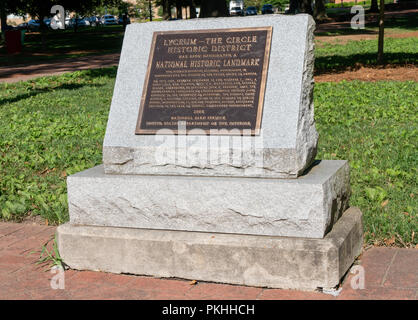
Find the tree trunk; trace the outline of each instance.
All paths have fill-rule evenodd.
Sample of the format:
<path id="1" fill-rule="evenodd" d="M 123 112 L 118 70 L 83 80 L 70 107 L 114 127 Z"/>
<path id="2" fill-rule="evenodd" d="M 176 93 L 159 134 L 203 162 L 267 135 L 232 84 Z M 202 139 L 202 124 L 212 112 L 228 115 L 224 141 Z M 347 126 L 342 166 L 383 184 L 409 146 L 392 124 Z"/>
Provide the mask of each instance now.
<path id="1" fill-rule="evenodd" d="M 74 28 L 74 32 L 76 33 L 78 28 L 77 17 L 77 13 L 75 13 L 74 16 L 74 23 L 75 21 Z"/>
<path id="2" fill-rule="evenodd" d="M 40 28 L 39 28 L 41 39 L 41 43 L 44 48 L 46 47 L 46 33 L 48 29 L 47 25 L 44 22 L 44 18 L 49 14 L 48 11 L 45 10 L 45 7 L 42 7 L 39 14 Z"/>
<path id="3" fill-rule="evenodd" d="M 379 12 L 378 4 L 378 0 L 371 0 L 371 6 L 369 10 L 369 12 L 371 12 L 375 13 Z"/>
<path id="4" fill-rule="evenodd" d="M 0 1 L 0 11 L 1 29 L 3 39 L 5 38 L 5 34 L 7 23 L 7 15 L 5 6 L 5 2 L 1 0 Z"/>
<path id="5" fill-rule="evenodd" d="M 152 1 L 150 0 L 149 1 L 149 17 L 151 22 L 153 18 L 152 4 Z"/>
<path id="6" fill-rule="evenodd" d="M 302 13 L 306 13 L 312 15 L 313 15 L 312 5 L 311 0 L 301 0 L 300 12 Z"/>
<path id="7" fill-rule="evenodd" d="M 290 0 L 289 7 L 289 13 L 294 14 L 295 14 L 298 9 L 299 11 L 299 4 L 298 0 Z"/>
<path id="8" fill-rule="evenodd" d="M 379 27 L 378 46 L 378 51 L 377 60 L 378 64 L 383 64 L 384 62 L 384 0 L 380 0 L 380 4 L 379 23 Z"/>
<path id="9" fill-rule="evenodd" d="M 182 12 L 182 6 L 180 2 L 177 2 L 176 5 L 176 9 L 177 19 L 183 19 Z"/>
<path id="10" fill-rule="evenodd" d="M 325 19 L 327 18 L 326 9 L 324 4 L 324 0 L 315 0 L 314 17 L 316 21 L 320 21 Z"/>
<path id="11" fill-rule="evenodd" d="M 193 2 L 194 1 L 190 1 L 189 5 L 190 9 L 190 19 L 198 18 L 197 17 L 196 12 L 196 8 Z"/>
<path id="12" fill-rule="evenodd" d="M 224 0 L 202 0 L 199 17 L 201 18 L 212 17 L 224 17 L 229 16 L 228 7 L 227 9 L 226 1 Z"/>
<path id="13" fill-rule="evenodd" d="M 165 0 L 162 2 L 163 10 L 163 20 L 169 20 L 171 17 L 171 4 L 169 0 Z"/>
<path id="14" fill-rule="evenodd" d="M 122 16 L 123 30 L 126 30 L 127 22 L 127 15 L 125 12 Z"/>

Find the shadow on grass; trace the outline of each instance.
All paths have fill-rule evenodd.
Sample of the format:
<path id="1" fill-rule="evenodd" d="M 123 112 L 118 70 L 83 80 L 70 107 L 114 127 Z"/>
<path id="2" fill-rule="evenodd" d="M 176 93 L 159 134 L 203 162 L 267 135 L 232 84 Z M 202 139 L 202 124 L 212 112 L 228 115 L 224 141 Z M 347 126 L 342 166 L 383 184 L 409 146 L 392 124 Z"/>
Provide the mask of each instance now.
<path id="1" fill-rule="evenodd" d="M 378 34 L 378 30 L 368 29 L 351 29 L 351 27 L 343 27 L 343 28 L 330 31 L 323 31 L 317 32 L 316 31 L 315 36 L 329 36 L 350 35 L 373 35 Z"/>
<path id="2" fill-rule="evenodd" d="M 41 88 L 29 89 L 29 92 L 24 93 L 11 98 L 1 99 L 0 102 L 0 106 L 10 103 L 18 102 L 19 101 L 25 99 L 41 94 L 59 90 L 75 90 L 85 86 L 96 87 L 101 87 L 105 84 L 97 83 L 91 83 L 97 78 L 112 78 L 112 79 L 116 77 L 117 67 L 110 67 L 112 68 L 93 69 L 75 72 L 62 75 L 51 78 L 51 81 L 55 80 L 64 82 L 58 85 L 53 85 Z M 81 75 L 83 78 L 83 83 L 65 83 L 67 82 L 71 82 L 73 78 L 79 78 Z M 36 84 L 42 81 L 45 81 L 45 78 L 38 78 L 30 81 L 30 82 Z"/>
<path id="3" fill-rule="evenodd" d="M 377 66 L 377 53 L 367 53 L 363 54 L 357 54 L 344 56 L 338 55 L 316 57 L 315 62 L 315 74 L 317 75 L 330 72 L 350 70 L 359 68 L 363 66 Z M 400 53 L 384 53 L 384 60 L 385 64 L 396 65 L 418 64 L 418 53 Z"/>
<path id="4" fill-rule="evenodd" d="M 27 93 L 18 95 L 15 97 L 7 99 L 2 99 L 0 102 L 0 106 L 10 103 L 14 103 L 19 101 L 25 99 L 36 96 L 39 94 L 41 94 L 58 90 L 72 90 L 80 88 L 88 84 L 64 84 L 56 87 L 54 87 L 38 88 L 34 89 Z M 96 84 L 90 85 L 92 84 L 88 85 L 91 86 L 99 87 L 104 86 L 101 84 Z"/>
<path id="5" fill-rule="evenodd" d="M 409 29 L 413 29 L 417 30 L 418 28 L 418 14 L 416 13 L 410 13 L 400 17 L 393 16 L 386 18 L 385 22 L 384 23 L 385 28 L 390 28 Z M 374 21 L 375 27 L 378 27 L 378 21 Z"/>
<path id="6" fill-rule="evenodd" d="M 87 77 L 90 79 L 101 77 L 115 78 L 116 76 L 117 71 L 117 67 L 115 66 L 107 68 L 92 69 L 81 71 L 83 74 L 83 76 Z"/>

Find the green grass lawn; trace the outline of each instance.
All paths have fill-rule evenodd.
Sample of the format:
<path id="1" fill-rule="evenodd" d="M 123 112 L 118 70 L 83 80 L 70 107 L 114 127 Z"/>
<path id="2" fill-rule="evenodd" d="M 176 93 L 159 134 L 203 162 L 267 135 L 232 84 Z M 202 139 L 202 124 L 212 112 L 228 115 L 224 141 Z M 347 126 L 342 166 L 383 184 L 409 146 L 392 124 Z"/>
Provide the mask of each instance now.
<path id="1" fill-rule="evenodd" d="M 317 159 L 346 159 L 350 162 L 352 195 L 350 205 L 360 207 L 364 214 L 366 243 L 384 244 L 385 239 L 390 242 L 394 236 L 397 244 L 404 246 L 418 243 L 412 232 L 418 232 L 417 200 L 418 118 L 418 83 L 411 81 L 407 82 L 385 81 L 377 82 L 345 81 L 338 83 L 320 83 L 315 86 L 315 115 L 317 127 L 320 136 Z"/>
<path id="2" fill-rule="evenodd" d="M 0 206 L 1 218 L 5 220 L 20 220 L 30 214 L 39 214 L 51 223 L 62 223 L 68 220 L 66 193 L 66 176 L 101 163 L 102 144 L 113 88 L 116 68 L 90 70 L 13 84 L 0 84 Z M 418 84 L 414 82 L 356 82 L 322 83 L 316 85 L 315 94 L 316 121 L 320 137 L 317 159 L 346 159 L 350 160 L 352 192 L 351 205 L 360 207 L 364 213 L 366 237 L 366 243 L 381 244 L 394 238 L 395 244 L 401 246 L 412 246 L 418 243 L 412 232 L 418 230 L 417 210 L 417 118 L 418 104 L 416 96 Z"/>
<path id="3" fill-rule="evenodd" d="M 349 41 L 343 44 L 325 42 L 321 41 L 317 41 L 317 45 L 315 51 L 315 71 L 318 74 L 334 71 L 339 71 L 354 68 L 361 66 L 372 66 L 377 64 L 377 40 L 362 40 L 360 41 Z M 418 37 L 409 37 L 407 38 L 386 38 L 384 42 L 384 55 L 386 63 L 395 65 L 418 64 Z"/>
<path id="4" fill-rule="evenodd" d="M 80 171 L 100 163 L 102 143 L 113 87 L 116 69 L 109 69 L 105 71 L 86 71 L 67 74 L 61 76 L 41 78 L 37 80 L 8 85 L 3 83 L 0 87 L 0 206 L 3 219 L 19 219 L 29 213 L 40 214 L 51 222 L 60 223 L 68 220 L 65 179 L 66 175 Z"/>

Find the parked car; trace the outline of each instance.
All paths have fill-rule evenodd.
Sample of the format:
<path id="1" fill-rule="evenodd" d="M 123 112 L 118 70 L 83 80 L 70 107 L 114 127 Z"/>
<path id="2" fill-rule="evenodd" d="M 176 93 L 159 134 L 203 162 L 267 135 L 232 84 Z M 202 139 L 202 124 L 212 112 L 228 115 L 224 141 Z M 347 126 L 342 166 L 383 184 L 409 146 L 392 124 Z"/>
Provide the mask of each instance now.
<path id="1" fill-rule="evenodd" d="M 40 27 L 40 20 L 35 20 L 33 19 L 29 21 L 27 25 L 28 29 L 28 30 L 32 31 L 34 30 L 38 30 Z"/>
<path id="2" fill-rule="evenodd" d="M 77 27 L 83 27 L 90 26 L 90 22 L 83 18 L 72 18 L 71 20 L 70 18 L 69 25 L 71 27 L 75 27 L 73 26 L 77 25 Z"/>
<path id="3" fill-rule="evenodd" d="M 233 16 L 243 16 L 244 14 L 244 13 L 241 7 L 234 7 L 230 9 L 230 15 Z"/>
<path id="4" fill-rule="evenodd" d="M 22 23 L 17 26 L 16 29 L 21 30 L 28 30 L 28 23 L 24 22 L 26 23 Z"/>
<path id="5" fill-rule="evenodd" d="M 49 18 L 45 18 L 43 21 L 45 25 L 49 28 L 50 27 L 51 19 Z"/>
<path id="6" fill-rule="evenodd" d="M 102 23 L 105 25 L 116 25 L 117 23 L 117 21 L 113 15 L 104 15 L 102 18 Z"/>
<path id="7" fill-rule="evenodd" d="M 97 26 L 102 24 L 102 22 L 100 18 L 101 17 L 96 16 L 92 16 L 85 19 L 90 23 L 90 26 Z"/>
<path id="8" fill-rule="evenodd" d="M 274 7 L 270 4 L 265 4 L 263 5 L 261 10 L 262 14 L 272 14 L 274 13 L 273 8 Z"/>
<path id="9" fill-rule="evenodd" d="M 85 18 L 81 18 L 79 23 L 80 23 L 81 26 L 90 26 L 90 22 L 89 20 Z"/>
<path id="10" fill-rule="evenodd" d="M 247 7 L 245 11 L 245 15 L 249 16 L 250 15 L 257 15 L 257 11 L 256 7 L 252 6 L 248 6 L 250 7 Z"/>
<path id="11" fill-rule="evenodd" d="M 62 21 L 57 17 L 52 17 L 52 18 L 44 20 L 44 21 L 50 29 L 56 30 L 57 29 L 62 29 L 66 28 L 62 25 Z M 48 20 L 47 22 L 45 21 Z"/>
<path id="12" fill-rule="evenodd" d="M 123 15 L 121 16 L 119 16 L 118 20 L 118 24 L 122 25 L 123 23 Z M 130 24 L 131 22 L 129 17 L 127 15 L 126 17 L 126 24 Z"/>

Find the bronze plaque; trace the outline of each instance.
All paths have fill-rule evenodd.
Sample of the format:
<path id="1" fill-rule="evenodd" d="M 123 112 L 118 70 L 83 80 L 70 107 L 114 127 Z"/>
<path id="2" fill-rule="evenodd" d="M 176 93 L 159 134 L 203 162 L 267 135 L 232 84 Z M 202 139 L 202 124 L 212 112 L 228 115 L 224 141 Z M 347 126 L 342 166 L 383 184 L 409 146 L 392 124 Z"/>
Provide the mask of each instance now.
<path id="1" fill-rule="evenodd" d="M 135 134 L 154 134 L 161 129 L 170 129 L 176 134 L 188 132 L 193 129 L 202 129 L 205 133 L 218 134 L 227 134 L 220 129 L 236 129 L 233 134 L 258 135 L 260 129 L 271 41 L 272 27 L 252 28 L 154 32 L 136 130 Z M 186 131 L 178 131 L 178 124 L 185 125 Z"/>

